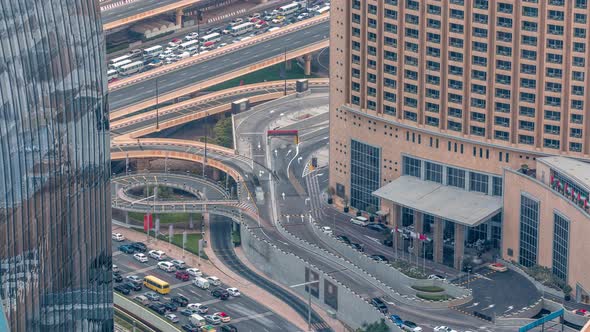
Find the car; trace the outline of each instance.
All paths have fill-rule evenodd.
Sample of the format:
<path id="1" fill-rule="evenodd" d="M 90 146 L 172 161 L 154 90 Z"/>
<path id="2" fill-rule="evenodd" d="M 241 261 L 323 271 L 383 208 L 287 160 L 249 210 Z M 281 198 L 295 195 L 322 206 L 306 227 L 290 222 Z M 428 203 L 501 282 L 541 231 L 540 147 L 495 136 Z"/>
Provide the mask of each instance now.
<path id="1" fill-rule="evenodd" d="M 117 265 L 113 264 L 112 267 L 112 272 L 117 273 L 119 272 L 119 269 Z"/>
<path id="2" fill-rule="evenodd" d="M 144 281 L 141 278 L 136 275 L 130 275 L 132 276 L 128 276 L 127 275 L 126 280 L 136 283 L 141 283 Z"/>
<path id="3" fill-rule="evenodd" d="M 458 332 L 458 331 L 449 327 L 445 326 L 436 326 L 435 328 L 434 326 L 434 331 L 437 332 Z"/>
<path id="4" fill-rule="evenodd" d="M 383 262 L 388 263 L 389 261 L 385 256 L 377 254 L 373 254 L 375 255 L 371 255 L 370 258 L 374 260 L 379 262 Z"/>
<path id="5" fill-rule="evenodd" d="M 133 255 L 136 260 L 140 262 L 144 263 L 148 262 L 148 258 L 145 254 L 141 253 L 136 253 Z"/>
<path id="6" fill-rule="evenodd" d="M 188 323 L 181 326 L 184 331 L 191 332 L 197 332 L 201 331 L 198 327 L 192 324 Z"/>
<path id="7" fill-rule="evenodd" d="M 499 263 L 492 263 L 488 265 L 488 268 L 494 271 L 501 272 L 505 272 L 509 269 L 503 264 Z"/>
<path id="8" fill-rule="evenodd" d="M 403 320 L 397 315 L 392 315 L 394 314 L 390 315 L 390 319 L 396 326 L 401 327 L 403 324 Z"/>
<path id="9" fill-rule="evenodd" d="M 132 57 L 138 57 L 142 55 L 143 51 L 142 49 L 134 49 L 127 53 Z"/>
<path id="10" fill-rule="evenodd" d="M 147 297 L 143 295 L 135 295 L 133 299 L 134 301 L 146 306 L 150 304 L 151 303 Z"/>
<path id="11" fill-rule="evenodd" d="M 180 295 L 172 297 L 172 301 L 179 305 L 181 307 L 185 307 L 188 305 L 189 301 L 186 297 L 182 295 Z"/>
<path id="12" fill-rule="evenodd" d="M 185 271 L 176 271 L 175 276 L 175 278 L 184 281 L 188 281 L 190 278 L 190 274 Z"/>
<path id="13" fill-rule="evenodd" d="M 132 246 L 128 245 L 122 245 L 118 247 L 119 251 L 120 251 L 127 254 L 134 254 L 135 252 L 135 251 Z"/>
<path id="14" fill-rule="evenodd" d="M 472 273 L 473 271 L 473 266 L 470 264 L 465 264 L 462 269 L 464 273 L 465 272 Z"/>
<path id="15" fill-rule="evenodd" d="M 189 308 L 185 308 L 180 311 L 180 313 L 181 315 L 186 316 L 191 316 L 193 314 L 198 313 L 197 311 Z"/>
<path id="16" fill-rule="evenodd" d="M 307 13 L 301 13 L 298 17 L 297 15 L 297 20 L 301 20 L 305 19 L 309 17 L 309 14 Z"/>
<path id="17" fill-rule="evenodd" d="M 218 316 L 210 315 L 205 315 L 204 318 L 208 324 L 217 325 L 221 324 L 221 320 Z"/>
<path id="18" fill-rule="evenodd" d="M 195 268 L 187 268 L 185 271 L 190 275 L 194 277 L 200 277 L 202 276 L 202 272 L 199 269 Z"/>
<path id="19" fill-rule="evenodd" d="M 221 283 L 220 279 L 214 276 L 209 276 L 205 278 L 207 279 L 207 281 L 212 285 L 217 286 L 221 285 Z"/>
<path id="20" fill-rule="evenodd" d="M 225 324 L 227 325 L 224 325 L 219 329 L 223 332 L 238 332 L 238 328 L 230 324 Z"/>
<path id="21" fill-rule="evenodd" d="M 385 225 L 377 223 L 372 223 L 365 226 L 369 229 L 376 231 L 383 232 L 388 230 L 388 229 Z"/>
<path id="22" fill-rule="evenodd" d="M 165 305 L 166 310 L 172 312 L 176 312 L 178 308 L 178 305 L 175 303 L 171 301 L 163 303 L 164 307 Z"/>
<path id="23" fill-rule="evenodd" d="M 196 310 L 198 314 L 204 314 L 208 312 L 209 307 L 200 303 L 190 303 L 192 304 L 188 304 L 187 307 L 188 308 L 192 310 Z"/>
<path id="24" fill-rule="evenodd" d="M 422 328 L 418 326 L 417 325 L 417 324 L 411 321 L 404 321 L 401 328 L 405 331 L 415 332 L 419 332 L 422 331 Z"/>
<path id="25" fill-rule="evenodd" d="M 229 298 L 229 294 L 226 290 L 219 288 L 218 288 L 211 291 L 211 295 L 216 298 L 218 298 L 222 300 L 226 300 Z"/>
<path id="26" fill-rule="evenodd" d="M 335 237 L 338 239 L 338 240 L 347 244 L 350 244 L 351 242 L 349 238 L 347 236 L 343 235 L 339 235 Z"/>
<path id="27" fill-rule="evenodd" d="M 252 18 L 257 18 L 261 17 L 261 14 L 257 12 L 251 14 L 247 17 Z"/>
<path id="28" fill-rule="evenodd" d="M 166 254 L 163 251 L 159 250 L 150 250 L 147 255 L 154 259 L 159 260 L 163 260 L 166 258 Z"/>
<path id="29" fill-rule="evenodd" d="M 382 243 L 384 243 L 382 244 L 389 247 L 393 247 L 393 241 L 390 239 L 384 239 Z"/>
<path id="30" fill-rule="evenodd" d="M 182 40 L 178 38 L 173 38 L 171 42 L 175 44 L 178 44 L 182 42 Z"/>
<path id="31" fill-rule="evenodd" d="M 164 317 L 173 323 L 177 323 L 179 322 L 179 318 L 174 314 L 166 314 Z"/>
<path id="32" fill-rule="evenodd" d="M 364 251 L 364 247 L 361 244 L 357 243 L 351 243 L 350 245 L 352 248 L 362 252 Z"/>
<path id="33" fill-rule="evenodd" d="M 574 314 L 586 317 L 590 317 L 590 311 L 589 311 L 585 309 L 576 309 L 571 312 L 574 313 Z"/>
<path id="34" fill-rule="evenodd" d="M 176 268 L 176 269 L 180 270 L 188 268 L 185 262 L 181 260 L 172 260 L 170 261 Z"/>
<path id="35" fill-rule="evenodd" d="M 161 304 L 157 303 L 153 303 L 149 305 L 148 304 L 148 308 L 156 312 L 161 315 L 164 315 L 166 312 L 166 308 Z"/>
<path id="36" fill-rule="evenodd" d="M 118 285 L 114 287 L 114 290 L 125 295 L 129 295 L 131 292 L 131 290 L 129 288 L 122 285 Z"/>
<path id="37" fill-rule="evenodd" d="M 112 233 L 112 239 L 116 241 L 120 242 L 125 240 L 125 238 L 122 234 L 118 233 Z"/>
<path id="38" fill-rule="evenodd" d="M 323 226 L 319 229 L 324 233 L 330 235 L 334 234 L 333 233 L 332 229 L 330 229 L 332 228 L 327 226 Z"/>
<path id="39" fill-rule="evenodd" d="M 151 301 L 159 301 L 161 297 L 154 292 L 148 292 L 143 295 Z"/>
<path id="40" fill-rule="evenodd" d="M 190 33 L 186 36 L 190 36 L 193 40 L 194 39 L 199 37 L 199 34 L 196 32 L 192 32 Z"/>
<path id="41" fill-rule="evenodd" d="M 134 242 L 129 245 L 134 248 L 136 252 L 140 252 L 143 253 L 147 251 L 147 247 L 144 243 L 140 242 Z M 152 64 L 153 62 L 158 60 L 152 60 Z"/>
<path id="42" fill-rule="evenodd" d="M 388 309 L 385 303 L 379 298 L 372 298 L 371 300 L 371 304 L 376 307 L 379 311 L 383 313 L 387 313 L 388 311 Z"/>
<path id="43" fill-rule="evenodd" d="M 445 277 L 441 275 L 436 274 L 432 274 L 428 276 L 428 279 L 431 280 L 435 280 L 446 281 L 446 277 Z"/>
<path id="44" fill-rule="evenodd" d="M 241 294 L 237 288 L 231 287 L 232 288 L 227 288 L 226 290 L 231 296 L 236 297 L 240 296 Z"/>
<path id="45" fill-rule="evenodd" d="M 136 291 L 140 291 L 142 290 L 142 286 L 141 284 L 129 281 L 122 284 L 123 286 L 128 288 L 131 290 Z"/>
<path id="46" fill-rule="evenodd" d="M 231 21 L 236 24 L 240 24 L 244 22 L 244 19 L 240 18 L 237 18 Z M 211 29 L 210 31 L 212 31 Z"/>
<path id="47" fill-rule="evenodd" d="M 117 283 L 119 283 L 123 281 L 123 277 L 118 273 L 113 273 L 113 280 Z"/>
<path id="48" fill-rule="evenodd" d="M 226 323 L 231 321 L 231 318 L 227 313 L 223 312 L 217 312 L 212 315 L 220 318 L 221 322 Z"/>

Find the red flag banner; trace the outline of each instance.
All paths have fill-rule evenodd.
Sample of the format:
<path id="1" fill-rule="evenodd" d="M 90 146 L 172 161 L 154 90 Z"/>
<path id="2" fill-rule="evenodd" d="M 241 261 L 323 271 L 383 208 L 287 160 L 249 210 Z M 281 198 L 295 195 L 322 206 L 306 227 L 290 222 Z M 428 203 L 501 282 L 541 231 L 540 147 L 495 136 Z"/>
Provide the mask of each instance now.
<path id="1" fill-rule="evenodd" d="M 144 231 L 146 231 L 147 232 L 149 228 L 148 227 L 148 216 L 149 215 L 145 214 L 143 220 Z"/>

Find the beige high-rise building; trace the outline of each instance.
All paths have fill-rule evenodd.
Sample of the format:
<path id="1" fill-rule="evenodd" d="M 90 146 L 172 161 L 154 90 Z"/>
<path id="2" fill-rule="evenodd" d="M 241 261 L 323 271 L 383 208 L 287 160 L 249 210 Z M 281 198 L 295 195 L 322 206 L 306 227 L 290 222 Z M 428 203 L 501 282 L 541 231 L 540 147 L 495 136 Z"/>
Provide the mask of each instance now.
<path id="1" fill-rule="evenodd" d="M 537 158 L 558 155 L 586 161 L 590 159 L 589 111 L 590 95 L 588 91 L 590 28 L 588 0 L 331 0 L 330 185 L 340 198 L 335 200 L 353 208 L 374 213 L 383 221 L 413 234 L 424 234 L 433 241 L 413 241 L 411 236 L 394 237 L 395 246 L 460 269 L 470 262 L 464 257 L 481 256 L 484 260 L 500 256 L 518 261 L 518 255 L 509 258 L 502 250 L 504 191 L 511 184 L 504 181 L 504 168 L 533 172 L 537 167 Z M 588 207 L 575 203 L 572 207 L 588 215 Z M 541 263 L 527 259 L 528 266 Z"/>

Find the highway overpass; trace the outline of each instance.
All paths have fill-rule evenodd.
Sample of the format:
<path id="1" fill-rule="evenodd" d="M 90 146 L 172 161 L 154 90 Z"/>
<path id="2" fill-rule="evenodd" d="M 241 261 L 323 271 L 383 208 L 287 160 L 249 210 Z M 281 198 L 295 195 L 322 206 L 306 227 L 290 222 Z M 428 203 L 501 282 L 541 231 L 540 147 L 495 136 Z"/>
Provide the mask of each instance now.
<path id="1" fill-rule="evenodd" d="M 164 72 L 160 75 L 152 75 L 135 83 L 117 85 L 112 89 L 109 96 L 111 110 L 117 110 L 134 105 L 140 109 L 148 107 L 155 104 L 156 77 L 159 94 L 159 102 L 164 102 L 202 89 L 222 81 L 267 67 L 284 61 L 286 49 L 286 58 L 294 58 L 302 56 L 329 46 L 329 22 L 325 21 L 283 35 L 279 38 L 267 39 L 252 44 L 235 51 L 226 53 L 177 70 Z"/>

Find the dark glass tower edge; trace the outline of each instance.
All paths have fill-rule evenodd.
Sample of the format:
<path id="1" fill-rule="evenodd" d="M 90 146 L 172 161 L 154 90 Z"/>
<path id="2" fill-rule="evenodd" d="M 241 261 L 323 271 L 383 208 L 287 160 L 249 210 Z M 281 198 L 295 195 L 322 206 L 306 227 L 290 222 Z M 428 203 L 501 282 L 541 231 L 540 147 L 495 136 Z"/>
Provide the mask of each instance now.
<path id="1" fill-rule="evenodd" d="M 109 234 L 111 226 L 110 193 L 110 151 L 104 39 L 97 0 L 0 0 L 0 33 L 3 37 L 0 41 L 0 304 L 0 330 L 4 331 L 3 320 L 7 321 L 9 331 L 113 331 L 112 252 Z"/>

